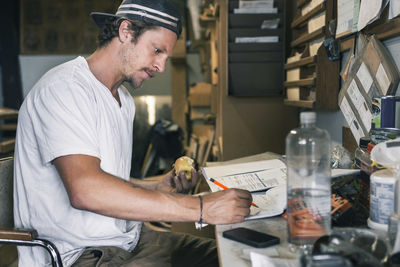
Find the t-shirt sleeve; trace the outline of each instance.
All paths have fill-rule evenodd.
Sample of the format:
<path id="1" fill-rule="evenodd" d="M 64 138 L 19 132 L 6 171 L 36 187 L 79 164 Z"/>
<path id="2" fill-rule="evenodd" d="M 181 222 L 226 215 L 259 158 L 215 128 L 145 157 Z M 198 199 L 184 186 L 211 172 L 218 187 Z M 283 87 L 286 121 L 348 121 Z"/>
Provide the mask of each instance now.
<path id="1" fill-rule="evenodd" d="M 29 110 L 35 134 L 37 139 L 38 147 L 43 163 L 49 163 L 57 157 L 74 154 L 84 154 L 99 157 L 98 137 L 96 129 L 96 111 L 95 98 L 86 91 L 80 84 L 63 81 L 57 81 L 41 91 L 31 103 Z"/>

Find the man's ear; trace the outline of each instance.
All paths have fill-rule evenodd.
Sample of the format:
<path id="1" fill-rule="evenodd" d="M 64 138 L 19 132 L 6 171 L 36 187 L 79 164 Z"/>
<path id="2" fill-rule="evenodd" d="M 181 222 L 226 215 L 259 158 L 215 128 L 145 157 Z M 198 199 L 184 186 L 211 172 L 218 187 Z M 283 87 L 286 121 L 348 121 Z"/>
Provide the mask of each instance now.
<path id="1" fill-rule="evenodd" d="M 130 22 L 126 20 L 122 21 L 119 27 L 119 40 L 122 42 L 124 42 L 131 39 L 133 37 L 132 35 L 133 33 L 131 29 L 130 31 L 129 25 L 130 27 Z"/>

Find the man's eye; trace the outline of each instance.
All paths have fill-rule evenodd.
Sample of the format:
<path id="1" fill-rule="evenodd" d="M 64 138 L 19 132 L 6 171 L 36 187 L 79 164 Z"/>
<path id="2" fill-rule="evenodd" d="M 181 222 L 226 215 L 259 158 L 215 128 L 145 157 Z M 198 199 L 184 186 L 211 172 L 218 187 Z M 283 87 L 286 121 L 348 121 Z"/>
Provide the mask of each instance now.
<path id="1" fill-rule="evenodd" d="M 161 50 L 157 48 L 154 48 L 155 55 L 156 54 L 162 53 L 161 52 Z"/>

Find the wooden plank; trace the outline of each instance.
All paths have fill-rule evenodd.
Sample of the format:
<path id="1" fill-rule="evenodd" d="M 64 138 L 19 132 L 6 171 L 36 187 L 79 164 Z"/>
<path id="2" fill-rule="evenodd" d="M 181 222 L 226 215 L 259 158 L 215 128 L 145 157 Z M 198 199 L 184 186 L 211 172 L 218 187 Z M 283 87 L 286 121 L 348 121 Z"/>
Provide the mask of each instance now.
<path id="1" fill-rule="evenodd" d="M 0 107 L 0 119 L 16 119 L 18 116 L 18 110 L 14 109 L 7 108 L 3 107 Z"/>
<path id="2" fill-rule="evenodd" d="M 350 36 L 352 37 L 342 40 L 339 41 L 340 49 L 341 52 L 350 50 L 352 49 L 354 45 L 355 38 L 354 36 Z"/>
<path id="3" fill-rule="evenodd" d="M 321 12 L 326 9 L 326 4 L 327 3 L 323 2 L 322 3 L 313 8 L 313 9 L 304 15 L 294 20 L 291 25 L 292 28 L 296 28 L 304 26 L 308 21 L 308 19 Z"/>
<path id="4" fill-rule="evenodd" d="M 296 101 L 284 99 L 284 104 L 288 106 L 300 107 L 305 108 L 310 108 L 310 109 L 314 108 L 314 101 L 310 100 L 300 100 Z"/>
<path id="5" fill-rule="evenodd" d="M 367 31 L 365 31 L 369 34 L 376 34 L 376 37 L 380 40 L 384 40 L 390 38 L 395 37 L 400 35 L 400 17 L 390 20 L 383 24 L 377 26 Z"/>
<path id="6" fill-rule="evenodd" d="M 15 138 L 13 139 L 7 140 L 0 142 L 0 153 L 7 153 L 13 151 L 15 146 Z"/>
<path id="7" fill-rule="evenodd" d="M 284 82 L 284 86 L 287 87 L 291 87 L 308 86 L 314 86 L 315 84 L 315 78 L 311 77 L 313 78 L 300 79 L 302 80 L 294 81 L 288 81 Z"/>
<path id="8" fill-rule="evenodd" d="M 298 67 L 310 65 L 315 65 L 316 60 L 316 56 L 311 56 L 309 57 L 303 58 L 297 61 L 285 64 L 284 69 L 292 69 Z"/>
<path id="9" fill-rule="evenodd" d="M 324 46 L 321 46 L 318 50 L 317 54 L 316 73 L 316 101 L 315 108 L 325 110 L 338 110 L 338 95 L 340 88 L 340 60 L 332 61 L 329 60 Z"/>
<path id="10" fill-rule="evenodd" d="M 0 130 L 9 131 L 15 131 L 17 128 L 17 124 L 1 124 L 0 126 Z"/>
<path id="11" fill-rule="evenodd" d="M 0 238 L 3 239 L 15 240 L 32 241 L 37 237 L 37 231 L 35 230 L 24 230 L 10 229 L 0 228 Z"/>
<path id="12" fill-rule="evenodd" d="M 325 34 L 325 27 L 323 27 L 311 33 L 304 34 L 300 36 L 300 37 L 295 40 L 291 42 L 291 47 L 296 47 L 301 45 L 307 42 Z"/>

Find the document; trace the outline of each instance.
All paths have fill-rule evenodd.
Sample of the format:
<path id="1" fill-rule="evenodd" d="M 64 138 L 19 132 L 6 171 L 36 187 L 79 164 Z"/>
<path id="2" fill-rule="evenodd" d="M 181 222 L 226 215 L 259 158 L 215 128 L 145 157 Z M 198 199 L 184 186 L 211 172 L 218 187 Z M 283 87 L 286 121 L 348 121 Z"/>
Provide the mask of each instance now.
<path id="1" fill-rule="evenodd" d="M 387 18 L 392 19 L 396 17 L 400 14 L 400 1 L 396 0 L 390 0 L 390 2 L 389 17 Z"/>
<path id="2" fill-rule="evenodd" d="M 234 14 L 276 14 L 278 13 L 278 9 L 274 7 L 272 8 L 235 8 L 234 10 Z"/>
<path id="3" fill-rule="evenodd" d="M 281 160 L 278 159 L 266 160 L 244 163 L 207 167 L 202 168 L 202 172 L 212 192 L 224 190 L 209 180 L 212 178 L 229 188 L 235 188 L 244 189 L 253 192 L 263 191 L 276 186 L 286 184 L 286 166 Z"/>
<path id="4" fill-rule="evenodd" d="M 260 8 L 265 8 L 269 9 L 273 8 L 274 4 L 274 1 L 272 0 L 264 0 L 256 1 L 258 0 L 246 1 L 248 0 L 244 1 L 240 0 L 239 3 L 239 7 L 240 9 L 253 8 L 255 9 Z"/>
<path id="5" fill-rule="evenodd" d="M 357 31 L 358 16 L 359 12 L 359 8 L 360 0 L 338 0 L 337 3 L 337 20 L 336 37 L 340 37 L 351 33 Z"/>
<path id="6" fill-rule="evenodd" d="M 245 219 L 247 220 L 270 217 L 280 215 L 285 211 L 287 204 L 287 181 L 286 166 L 284 162 L 278 159 L 264 160 L 243 163 L 238 163 L 226 165 L 220 165 L 202 168 L 202 173 L 212 192 L 225 190 L 211 181 L 213 179 L 228 188 L 236 188 L 248 190 L 252 193 L 253 201 L 258 207 L 250 206 L 250 215 Z M 332 169 L 332 178 L 341 176 L 350 175 L 359 172 L 359 170 L 347 169 Z"/>
<path id="7" fill-rule="evenodd" d="M 388 2 L 388 0 L 362 0 L 361 3 L 359 12 L 358 25 L 358 31 L 360 31 L 366 26 L 374 21 L 378 19 L 384 8 Z"/>
<path id="8" fill-rule="evenodd" d="M 279 37 L 277 36 L 261 36 L 257 37 L 236 37 L 235 39 L 235 43 L 274 43 L 279 42 Z"/>
<path id="9" fill-rule="evenodd" d="M 286 208 L 286 165 L 280 159 L 266 160 L 244 163 L 207 167 L 202 168 L 202 172 L 212 192 L 225 190 L 214 183 L 210 179 L 214 179 L 228 188 L 236 188 L 248 190 L 252 193 L 253 201 L 258 207 L 251 206 L 251 213 L 245 220 L 276 216 L 283 213 Z"/>

